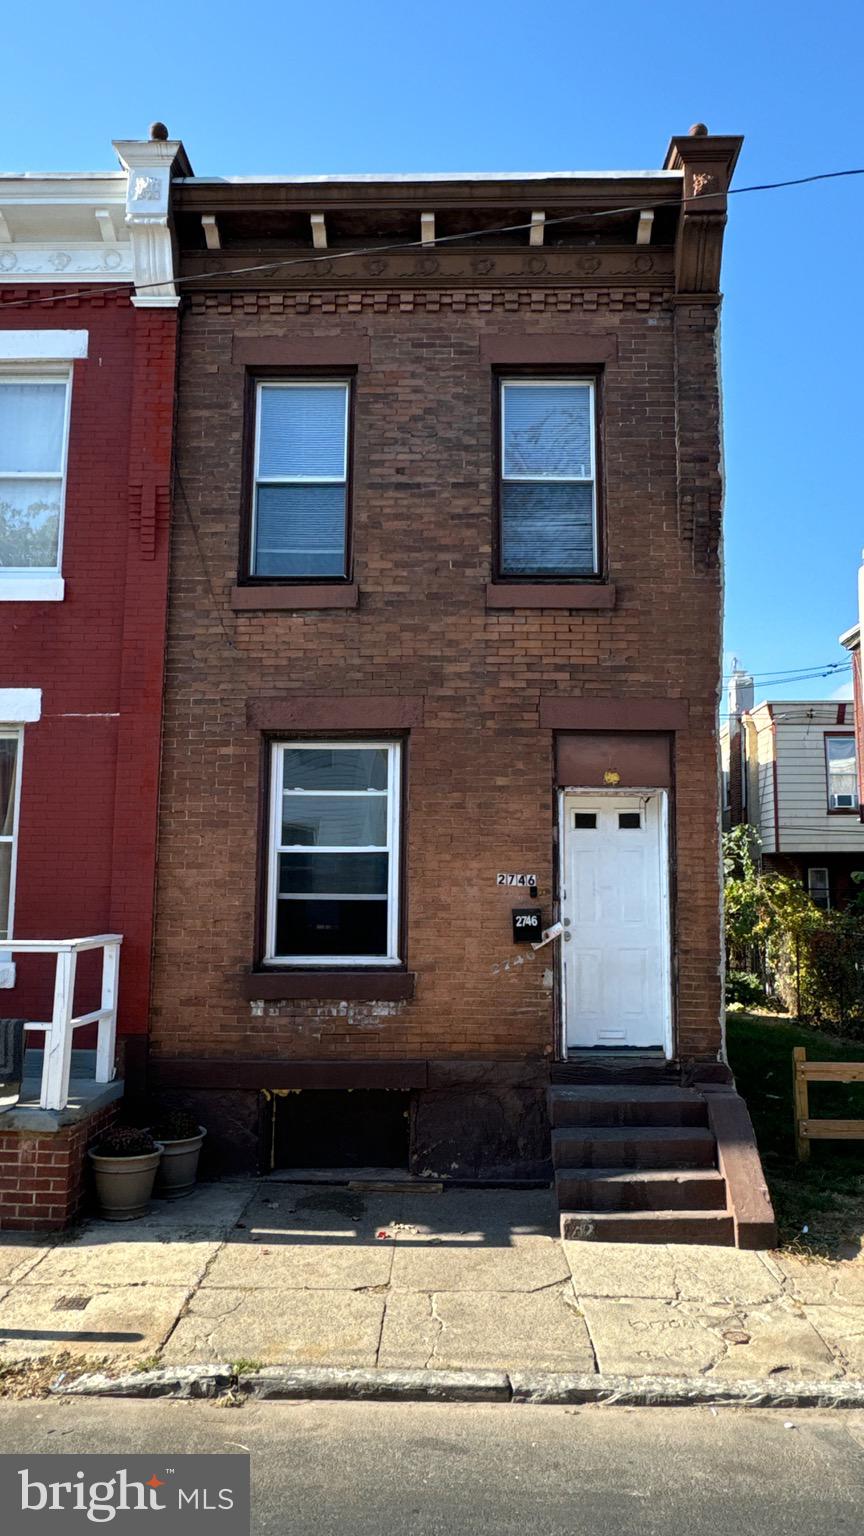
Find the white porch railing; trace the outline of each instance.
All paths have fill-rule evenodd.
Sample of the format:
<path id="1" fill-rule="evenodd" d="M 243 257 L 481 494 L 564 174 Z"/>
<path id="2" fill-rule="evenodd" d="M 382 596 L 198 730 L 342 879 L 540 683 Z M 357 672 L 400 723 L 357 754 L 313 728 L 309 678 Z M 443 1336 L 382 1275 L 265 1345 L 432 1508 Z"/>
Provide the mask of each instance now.
<path id="1" fill-rule="evenodd" d="M 106 1083 L 113 1081 L 121 934 L 105 934 L 97 936 L 60 940 L 3 940 L 3 951 L 12 954 L 56 954 L 55 980 L 52 1019 L 47 1022 L 26 1022 L 26 1031 L 45 1031 L 45 1041 L 39 1105 L 45 1109 L 62 1110 L 68 1102 L 73 1038 L 76 1030 L 94 1023 L 98 1025 L 96 1056 L 95 1082 Z M 97 949 L 103 950 L 100 1008 L 78 1016 L 73 1015 L 77 960 L 79 953 Z"/>

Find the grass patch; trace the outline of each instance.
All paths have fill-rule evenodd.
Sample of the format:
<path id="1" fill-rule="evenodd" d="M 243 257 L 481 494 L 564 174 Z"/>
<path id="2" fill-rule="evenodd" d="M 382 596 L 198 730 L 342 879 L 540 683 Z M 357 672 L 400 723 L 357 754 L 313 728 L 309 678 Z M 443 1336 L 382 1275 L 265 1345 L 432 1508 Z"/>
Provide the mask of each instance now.
<path id="1" fill-rule="evenodd" d="M 738 1013 L 727 1016 L 728 1057 L 739 1089 L 748 1105 L 777 1217 L 781 1246 L 808 1256 L 832 1259 L 855 1257 L 864 1247 L 864 1142 L 813 1142 L 810 1163 L 799 1164 L 795 1155 L 793 1124 L 792 1047 L 805 1046 L 809 1060 L 864 1060 L 864 1044 L 828 1036 L 777 1016 Z M 864 1085 L 809 1084 L 811 1118 L 864 1119 Z"/>

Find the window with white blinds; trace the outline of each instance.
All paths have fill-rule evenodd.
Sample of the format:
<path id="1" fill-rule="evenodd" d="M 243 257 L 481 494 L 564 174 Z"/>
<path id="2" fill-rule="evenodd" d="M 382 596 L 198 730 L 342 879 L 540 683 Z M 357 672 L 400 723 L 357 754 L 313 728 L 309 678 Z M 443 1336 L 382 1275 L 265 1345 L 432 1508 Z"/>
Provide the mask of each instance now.
<path id="1" fill-rule="evenodd" d="M 0 571 L 25 576 L 59 572 L 60 568 L 69 412 L 70 372 L 38 374 L 0 373 Z"/>
<path id="2" fill-rule="evenodd" d="M 595 388 L 591 380 L 541 379 L 502 379 L 500 385 L 501 457 L 499 572 L 506 576 L 588 576 L 598 574 L 598 546 L 596 522 L 595 419 Z"/>
<path id="3" fill-rule="evenodd" d="M 828 805 L 830 810 L 854 810 L 858 808 L 857 770 L 855 740 L 853 734 L 828 734 L 825 738 L 826 764 L 828 789 Z"/>
<path id="4" fill-rule="evenodd" d="M 347 575 L 347 514 L 349 381 L 298 380 L 259 383 L 256 392 L 254 491 L 250 574 L 259 577 L 304 579 L 343 578 Z"/>
<path id="5" fill-rule="evenodd" d="M 273 745 L 266 960 L 282 964 L 360 966 L 398 963 L 398 918 L 401 750 L 398 742 L 376 741 L 323 742 L 314 740 Z"/>
<path id="6" fill-rule="evenodd" d="M 11 937 L 14 896 L 18 808 L 20 792 L 19 784 L 21 741 L 21 731 L 0 727 L 0 945 Z"/>

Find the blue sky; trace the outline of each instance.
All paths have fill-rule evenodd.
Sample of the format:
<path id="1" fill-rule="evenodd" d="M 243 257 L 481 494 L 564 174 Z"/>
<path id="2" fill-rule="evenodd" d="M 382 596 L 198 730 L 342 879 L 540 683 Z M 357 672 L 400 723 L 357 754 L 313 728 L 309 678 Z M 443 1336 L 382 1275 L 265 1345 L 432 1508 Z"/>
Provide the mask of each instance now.
<path id="1" fill-rule="evenodd" d="M 554 0 L 532 7 L 519 0 L 439 0 L 434 6 L 379 0 L 321 6 L 179 0 L 169 8 L 127 10 L 93 0 L 85 7 L 45 0 L 36 10 L 9 8 L 3 26 L 3 169 L 99 169 L 113 165 L 110 139 L 142 135 L 156 116 L 182 137 L 198 174 L 641 168 L 660 164 L 668 138 L 702 119 L 713 130 L 747 136 L 735 183 L 742 185 L 864 164 L 864 112 L 861 73 L 864 21 L 860 4 L 727 0 L 725 6 L 625 0 L 611 6 Z M 727 654 L 761 675 L 842 659 L 836 635 L 855 621 L 855 577 L 864 536 L 860 480 L 862 387 L 861 253 L 864 242 L 863 178 L 731 199 L 725 263 L 723 327 L 727 482 Z M 833 694 L 839 679 L 810 684 L 756 689 L 781 697 Z"/>

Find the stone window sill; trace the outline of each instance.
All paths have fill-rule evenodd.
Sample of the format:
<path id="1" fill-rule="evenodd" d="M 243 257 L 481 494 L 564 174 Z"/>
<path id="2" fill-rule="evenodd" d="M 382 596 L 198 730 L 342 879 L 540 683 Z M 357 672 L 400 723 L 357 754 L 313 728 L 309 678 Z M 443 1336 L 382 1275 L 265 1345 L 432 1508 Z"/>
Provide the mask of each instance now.
<path id="1" fill-rule="evenodd" d="M 63 601 L 65 587 L 64 578 L 57 576 L 26 576 L 4 575 L 0 577 L 0 601 L 20 602 L 25 601 Z"/>
<path id="2" fill-rule="evenodd" d="M 328 971 L 280 971 L 263 969 L 242 975 L 240 982 L 241 995 L 249 1001 L 271 1001 L 285 999 L 312 999 L 374 1001 L 399 1001 L 414 998 L 415 973 L 401 971 L 344 971 L 336 969 Z"/>
<path id="3" fill-rule="evenodd" d="M 293 585 L 273 584 L 238 586 L 232 587 L 230 601 L 234 612 L 261 611 L 285 611 L 356 608 L 359 603 L 359 589 L 356 583 L 322 583 Z"/>
<path id="4" fill-rule="evenodd" d="M 607 610 L 616 607 L 616 588 L 608 583 L 521 583 L 504 581 L 486 584 L 486 610 L 539 609 L 545 608 L 595 610 Z"/>

